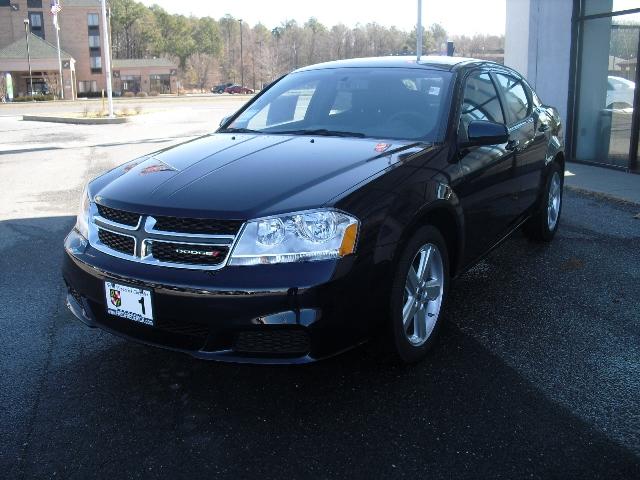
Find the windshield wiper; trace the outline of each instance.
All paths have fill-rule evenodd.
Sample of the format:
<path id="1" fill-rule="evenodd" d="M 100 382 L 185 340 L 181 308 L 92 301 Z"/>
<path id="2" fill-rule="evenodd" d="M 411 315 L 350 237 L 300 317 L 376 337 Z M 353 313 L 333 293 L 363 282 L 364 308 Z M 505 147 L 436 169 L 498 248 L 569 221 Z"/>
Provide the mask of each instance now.
<path id="1" fill-rule="evenodd" d="M 310 129 L 306 130 L 302 129 L 303 130 L 278 131 L 268 132 L 275 134 L 307 135 L 328 136 L 345 137 L 349 137 L 364 138 L 365 134 L 358 132 L 339 131 L 324 129 Z"/>
<path id="2" fill-rule="evenodd" d="M 219 130 L 220 132 L 225 133 L 263 133 L 263 132 L 255 130 L 244 128 L 238 128 L 230 127 L 223 129 Z"/>

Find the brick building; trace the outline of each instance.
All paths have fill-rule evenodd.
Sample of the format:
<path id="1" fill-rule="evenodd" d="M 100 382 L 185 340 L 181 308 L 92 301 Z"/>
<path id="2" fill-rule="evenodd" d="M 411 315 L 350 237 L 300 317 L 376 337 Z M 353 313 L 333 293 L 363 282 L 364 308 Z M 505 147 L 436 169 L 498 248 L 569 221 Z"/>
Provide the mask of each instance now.
<path id="1" fill-rule="evenodd" d="M 57 91 L 58 62 L 55 31 L 50 13 L 49 0 L 0 0 L 0 74 L 9 77 L 15 95 L 28 94 L 32 79 L 35 92 Z M 63 79 L 65 98 L 98 95 L 106 86 L 100 0 L 62 0 L 63 11 L 58 15 L 60 42 L 63 60 Z M 126 91 L 141 92 L 175 93 L 177 88 L 176 77 L 176 65 L 164 59 L 114 59 L 112 68 L 114 76 L 114 92 L 118 94 Z M 28 23 L 32 76 L 30 79 L 26 52 L 25 19 Z M 51 79 L 55 77 L 55 87 L 51 85 Z"/>

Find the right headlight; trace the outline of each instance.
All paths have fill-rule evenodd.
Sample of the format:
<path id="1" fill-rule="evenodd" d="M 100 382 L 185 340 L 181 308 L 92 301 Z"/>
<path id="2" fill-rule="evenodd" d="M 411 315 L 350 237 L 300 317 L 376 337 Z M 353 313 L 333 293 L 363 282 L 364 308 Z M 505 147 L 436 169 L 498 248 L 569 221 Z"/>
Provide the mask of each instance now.
<path id="1" fill-rule="evenodd" d="M 75 228 L 86 240 L 89 236 L 89 228 L 90 206 L 91 202 L 90 201 L 88 189 L 88 185 L 86 185 L 83 190 L 82 195 L 80 202 L 80 206 L 77 217 Z"/>
<path id="2" fill-rule="evenodd" d="M 231 256 L 230 265 L 251 265 L 313 261 L 339 258 L 354 253 L 358 234 L 359 224 L 357 219 L 340 211 L 329 209 L 316 210 L 299 212 L 249 221 L 245 226 Z"/>

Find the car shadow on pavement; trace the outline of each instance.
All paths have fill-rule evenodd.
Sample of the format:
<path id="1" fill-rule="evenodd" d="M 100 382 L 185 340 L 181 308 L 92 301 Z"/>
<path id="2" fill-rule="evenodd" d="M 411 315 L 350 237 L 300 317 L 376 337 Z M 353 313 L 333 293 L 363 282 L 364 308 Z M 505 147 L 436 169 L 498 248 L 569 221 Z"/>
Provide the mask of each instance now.
<path id="1" fill-rule="evenodd" d="M 100 478 L 204 477 L 229 478 L 328 478 L 335 477 L 376 478 L 398 477 L 461 478 L 636 478 L 640 473 L 640 459 L 553 401 L 457 324 L 480 320 L 453 302 L 447 317 L 457 319 L 444 324 L 441 341 L 423 363 L 401 367 L 382 358 L 369 346 L 332 359 L 301 367 L 232 365 L 198 361 L 185 355 L 142 346 L 84 326 L 62 307 L 63 295 L 59 273 L 63 236 L 73 223 L 72 217 L 0 221 L 0 252 L 3 256 L 3 283 L 12 287 L 0 295 L 18 297 L 2 303 L 15 310 L 2 316 L 3 335 L 11 336 L 12 352 L 3 354 L 5 399 L 12 400 L 10 429 L 1 441 L 15 444 L 1 460 L 5 470 L 25 477 Z M 510 267 L 497 261 L 499 273 L 507 274 Z M 27 239 L 30 252 L 22 252 Z M 38 266 L 33 273 L 25 266 Z"/>

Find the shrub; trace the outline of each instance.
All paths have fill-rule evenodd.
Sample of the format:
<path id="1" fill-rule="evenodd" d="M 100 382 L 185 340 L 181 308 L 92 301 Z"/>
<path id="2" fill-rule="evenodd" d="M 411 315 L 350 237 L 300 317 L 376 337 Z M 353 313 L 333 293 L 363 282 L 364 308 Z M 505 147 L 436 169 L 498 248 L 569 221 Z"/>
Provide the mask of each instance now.
<path id="1" fill-rule="evenodd" d="M 46 94 L 48 95 L 40 94 L 35 94 L 37 95 L 29 96 L 19 96 L 14 98 L 13 101 L 16 102 L 20 102 L 41 101 L 50 101 L 55 99 L 55 96 L 52 94 Z"/>
<path id="2" fill-rule="evenodd" d="M 134 92 L 133 92 L 128 91 L 123 94 L 123 97 L 132 98 L 130 97 L 135 97 L 135 96 Z"/>
<path id="3" fill-rule="evenodd" d="M 146 92 L 142 91 L 140 92 L 138 92 L 136 96 L 139 97 L 143 97 L 141 98 L 148 97 L 148 94 Z"/>
<path id="4" fill-rule="evenodd" d="M 160 92 L 156 90 L 149 93 L 150 96 L 159 96 L 160 94 Z"/>

